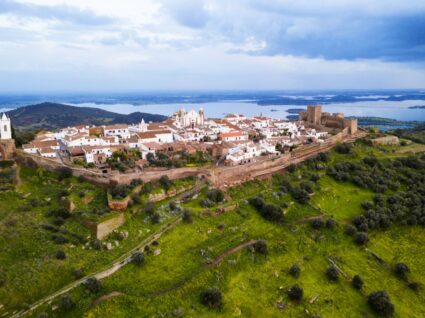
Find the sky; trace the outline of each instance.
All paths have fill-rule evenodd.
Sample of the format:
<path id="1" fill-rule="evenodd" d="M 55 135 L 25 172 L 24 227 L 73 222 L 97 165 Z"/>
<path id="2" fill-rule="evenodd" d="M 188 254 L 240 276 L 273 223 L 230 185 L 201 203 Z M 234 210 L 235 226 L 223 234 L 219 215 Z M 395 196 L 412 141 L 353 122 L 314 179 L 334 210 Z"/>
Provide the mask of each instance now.
<path id="1" fill-rule="evenodd" d="M 425 0 L 419 0 L 154 0 L 0 0 L 0 93 L 15 92 L 79 92 L 173 90 L 358 89 L 425 88 Z"/>

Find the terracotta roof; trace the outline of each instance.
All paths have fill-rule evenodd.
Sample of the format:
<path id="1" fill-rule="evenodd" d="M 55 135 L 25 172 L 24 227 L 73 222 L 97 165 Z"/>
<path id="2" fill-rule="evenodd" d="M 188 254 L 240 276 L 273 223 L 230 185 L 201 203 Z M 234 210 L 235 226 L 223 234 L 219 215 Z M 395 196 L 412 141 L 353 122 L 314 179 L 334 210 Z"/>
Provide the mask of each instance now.
<path id="1" fill-rule="evenodd" d="M 242 136 L 242 132 L 240 131 L 234 131 L 226 133 L 222 133 L 218 136 L 221 138 L 232 137 L 237 137 Z"/>
<path id="2" fill-rule="evenodd" d="M 116 124 L 114 125 L 109 125 L 104 127 L 104 129 L 108 130 L 123 129 L 128 129 L 128 125 L 124 124 Z"/>
<path id="3" fill-rule="evenodd" d="M 45 154 L 56 153 L 56 151 L 52 149 L 47 147 L 48 148 L 43 148 L 39 149 L 39 151 L 41 154 Z"/>

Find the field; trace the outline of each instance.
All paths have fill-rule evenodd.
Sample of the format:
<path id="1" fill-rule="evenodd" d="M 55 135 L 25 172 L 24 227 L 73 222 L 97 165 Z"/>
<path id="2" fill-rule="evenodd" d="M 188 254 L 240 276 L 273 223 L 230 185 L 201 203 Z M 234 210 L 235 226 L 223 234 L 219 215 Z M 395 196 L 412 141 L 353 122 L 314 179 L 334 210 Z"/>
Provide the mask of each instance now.
<path id="1" fill-rule="evenodd" d="M 407 279 L 425 285 L 423 226 L 404 226 L 395 224 L 386 230 L 369 230 L 369 243 L 361 246 L 354 244 L 352 238 L 343 233 L 352 218 L 362 213 L 362 202 L 373 200 L 375 193 L 368 189 L 359 187 L 348 181 L 338 181 L 327 175 L 325 169 L 312 169 L 310 163 L 267 180 L 257 180 L 229 189 L 225 195 L 225 202 L 202 208 L 209 191 L 205 188 L 191 200 L 179 205 L 192 213 L 193 222 L 183 222 L 167 232 L 145 252 L 144 265 L 129 264 L 101 281 L 102 287 L 99 292 L 89 293 L 84 286 L 79 286 L 69 292 L 75 304 L 68 310 L 61 308 L 57 299 L 36 309 L 29 316 L 37 317 L 43 313 L 50 317 L 312 317 L 377 317 L 367 304 L 367 295 L 378 290 L 386 290 L 395 308 L 394 317 L 425 317 L 425 299 L 423 291 L 414 291 L 407 287 L 407 281 L 394 276 L 393 265 L 399 261 L 408 264 L 411 270 Z M 45 212 L 56 206 L 59 190 L 72 187 L 71 195 L 77 196 L 82 189 L 95 197 L 92 201 L 97 208 L 102 204 L 105 193 L 86 183 L 72 178 L 60 181 L 50 173 L 21 168 L 21 184 L 16 191 L 0 192 L 0 218 L 2 222 L 0 261 L 2 275 L 7 278 L 0 290 L 1 302 L 9 313 L 52 293 L 73 280 L 72 269 L 84 268 L 86 275 L 105 267 L 120 255 L 129 250 L 160 226 L 176 218 L 168 209 L 169 200 L 155 204 L 162 217 L 160 224 L 152 224 L 143 209 L 145 200 L 125 211 L 128 221 L 120 231 L 127 231 L 130 235 L 114 249 L 101 251 L 85 248 L 81 245 L 66 244 L 60 247 L 51 241 L 50 234 L 36 225 L 46 222 Z M 348 161 L 359 162 L 366 156 L 372 155 L 383 161 L 406 156 L 421 149 L 417 144 L 400 147 L 387 147 L 373 148 L 358 142 L 348 155 L 332 151 L 326 166 Z M 297 203 L 291 194 L 281 190 L 282 180 L 286 178 L 292 185 L 298 185 L 310 178 L 313 173 L 319 176 L 308 203 Z M 266 202 L 282 207 L 285 215 L 283 223 L 265 220 L 247 200 L 260 194 Z M 216 287 L 222 292 L 223 304 L 218 310 L 201 305 L 200 295 L 206 288 Z M 332 216 L 338 222 L 335 228 L 314 229 L 310 224 L 312 218 L 321 217 L 325 220 Z M 305 297 L 299 302 L 290 301 L 286 291 L 295 283 L 303 288 Z M 87 238 L 88 232 L 71 218 L 62 227 Z M 336 264 L 340 270 L 339 280 L 331 283 L 324 272 L 332 264 Z M 249 243 L 264 239 L 267 243 L 267 254 L 256 253 Z M 361 292 L 351 287 L 351 277 L 359 274 L 365 284 Z M 293 264 L 298 264 L 302 272 L 297 279 L 287 272 Z M 54 259 L 56 249 L 63 249 L 67 255 L 66 261 Z M 52 198 L 48 203 L 30 207 L 31 198 L 46 202 L 46 197 Z M 250 246 L 238 249 L 244 243 Z M 12 219 L 14 226 L 7 226 Z"/>

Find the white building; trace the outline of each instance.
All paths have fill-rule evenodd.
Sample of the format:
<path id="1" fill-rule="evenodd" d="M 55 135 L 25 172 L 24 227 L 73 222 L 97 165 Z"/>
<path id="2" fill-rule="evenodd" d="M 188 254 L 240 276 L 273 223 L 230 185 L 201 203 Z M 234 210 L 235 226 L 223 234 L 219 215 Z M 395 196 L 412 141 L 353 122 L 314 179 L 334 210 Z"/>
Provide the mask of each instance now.
<path id="1" fill-rule="evenodd" d="M 4 112 L 0 119 L 0 139 L 3 140 L 7 140 L 12 139 L 11 121 L 10 120 Z"/>
<path id="2" fill-rule="evenodd" d="M 204 112 L 203 108 L 199 108 L 201 109 L 197 112 L 195 110 L 191 110 L 187 112 L 183 109 L 182 109 L 175 113 L 173 117 L 174 123 L 175 126 L 179 128 L 186 128 L 188 127 L 193 128 L 204 125 L 205 115 L 204 117 Z"/>
<path id="3" fill-rule="evenodd" d="M 129 127 L 128 125 L 120 124 L 116 124 L 116 125 L 103 126 L 104 132 L 104 136 L 115 136 L 120 138 L 121 139 L 126 139 L 130 138 L 131 134 L 130 135 Z"/>

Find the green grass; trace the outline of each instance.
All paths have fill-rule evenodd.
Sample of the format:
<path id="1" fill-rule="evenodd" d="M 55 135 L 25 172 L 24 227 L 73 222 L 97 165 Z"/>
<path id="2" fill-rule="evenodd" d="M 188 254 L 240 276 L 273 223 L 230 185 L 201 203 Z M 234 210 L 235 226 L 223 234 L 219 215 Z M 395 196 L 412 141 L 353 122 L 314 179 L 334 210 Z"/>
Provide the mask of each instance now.
<path id="1" fill-rule="evenodd" d="M 320 171 L 321 176 L 308 205 L 295 203 L 290 194 L 279 195 L 279 175 L 269 180 L 252 181 L 228 190 L 228 202 L 221 206 L 237 204 L 237 209 L 210 218 L 201 212 L 217 208 L 205 209 L 198 204 L 206 196 L 207 188 L 203 189 L 197 198 L 181 205 L 193 210 L 193 223 L 180 225 L 164 234 L 146 255 L 146 263 L 139 268 L 131 263 L 102 281 L 103 289 L 98 295 L 89 295 L 81 285 L 70 292 L 77 305 L 70 311 L 52 310 L 57 301 L 40 307 L 32 316 L 44 311 L 51 317 L 298 317 L 306 317 L 310 314 L 319 314 L 323 317 L 375 317 L 366 304 L 366 294 L 383 289 L 387 290 L 396 309 L 395 318 L 423 317 L 425 313 L 425 300 L 423 291 L 416 293 L 408 288 L 406 282 L 395 277 L 392 266 L 401 260 L 410 266 L 409 280 L 425 284 L 423 227 L 395 226 L 386 231 L 372 231 L 366 247 L 381 257 L 386 263 L 379 263 L 366 248 L 355 245 L 350 237 L 344 234 L 345 223 L 362 212 L 360 203 L 373 198 L 373 193 L 349 183 L 336 182 Z M 129 231 L 130 237 L 113 250 L 101 252 L 66 246 L 68 260 L 60 262 L 50 257 L 56 248 L 42 230 L 30 230 L 30 225 L 45 222 L 44 211 L 51 207 L 35 207 L 26 216 L 19 219 L 24 225 L 17 226 L 19 242 L 8 243 L 14 233 L 3 236 L 2 246 L 7 243 L 8 251 L 0 250 L 1 269 L 18 279 L 6 288 L 0 288 L 0 298 L 18 305 L 24 301 L 29 303 L 57 289 L 73 279 L 70 274 L 72 268 L 85 267 L 88 271 L 98 269 L 139 242 L 156 228 L 144 215 L 126 212 L 130 221 L 119 230 Z M 3 220 L 12 216 L 33 197 L 51 196 L 63 186 L 44 172 L 42 179 L 32 172 L 23 170 L 25 177 L 20 192 L 33 194 L 23 201 L 21 193 L 8 194 L 0 204 L 14 206 L 7 212 L 0 212 Z M 267 202 L 279 205 L 287 204 L 284 224 L 275 224 L 264 220 L 245 200 L 261 194 Z M 398 149 L 382 147 L 375 149 L 359 142 L 350 155 L 331 154 L 331 163 L 347 160 L 360 160 L 367 155 L 374 155 L 382 159 L 406 155 Z M 210 261 L 249 239 L 265 239 L 268 243 L 268 256 L 255 254 L 246 248 L 228 256 L 217 266 L 209 267 Z M 204 289 L 214 286 L 219 287 L 223 294 L 224 304 L 221 310 L 212 310 L 200 305 L 199 296 Z M 339 225 L 334 229 L 313 230 L 306 220 L 322 212 L 334 216 Z M 330 263 L 333 259 L 348 277 L 341 276 L 338 282 L 330 283 L 324 273 Z M 293 303 L 287 298 L 286 289 L 297 283 L 305 289 L 302 303 Z M 286 176 L 295 184 L 305 179 L 311 171 L 305 166 Z M 358 273 L 366 283 L 362 292 L 351 288 L 350 278 Z M 114 290 L 123 294 L 92 307 L 93 300 Z M 171 217 L 166 207 L 171 198 L 156 204 L 165 223 Z M 287 271 L 294 262 L 301 266 L 301 276 L 297 279 L 290 276 Z M 84 233 L 77 222 L 67 221 L 65 227 L 73 232 Z M 284 310 L 277 308 L 276 303 L 284 303 Z M 141 204 L 129 209 L 137 211 L 142 208 Z"/>

